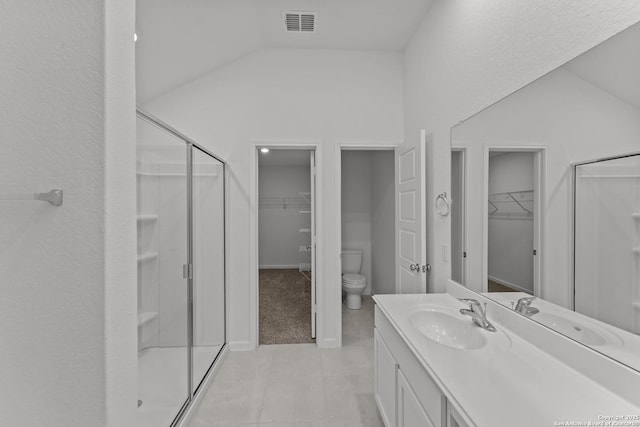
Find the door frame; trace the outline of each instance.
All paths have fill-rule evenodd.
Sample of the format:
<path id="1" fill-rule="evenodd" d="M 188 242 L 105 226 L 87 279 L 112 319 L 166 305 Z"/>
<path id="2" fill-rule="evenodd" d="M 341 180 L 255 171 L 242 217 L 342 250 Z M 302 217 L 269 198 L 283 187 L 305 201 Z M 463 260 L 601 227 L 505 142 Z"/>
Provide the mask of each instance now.
<path id="1" fill-rule="evenodd" d="M 451 146 L 451 152 L 456 152 L 460 153 L 460 174 L 459 178 L 460 182 L 460 195 L 459 199 L 461 219 L 460 224 L 461 228 L 460 243 L 463 256 L 461 262 L 461 285 L 467 287 L 467 257 L 463 255 L 467 252 L 467 231 L 468 227 L 467 218 L 467 196 L 468 184 L 467 180 L 469 175 L 467 170 L 468 146 Z M 453 277 L 453 261 L 451 258 L 451 268 L 450 277 Z M 452 224 L 452 229 L 454 224 Z"/>
<path id="2" fill-rule="evenodd" d="M 533 244 L 537 254 L 534 258 L 533 269 L 534 278 L 533 283 L 533 294 L 540 298 L 544 298 L 543 282 L 544 274 L 544 259 L 546 255 L 544 234 L 545 218 L 547 210 L 545 181 L 546 171 L 546 146 L 530 145 L 494 145 L 485 143 L 483 147 L 483 244 L 482 287 L 482 292 L 488 293 L 488 200 L 489 156 L 491 151 L 514 152 L 529 152 L 534 153 L 533 177 L 534 187 L 534 233 Z"/>
<path id="3" fill-rule="evenodd" d="M 253 350 L 259 346 L 259 199 L 259 148 L 298 150 L 313 150 L 315 154 L 316 178 L 315 221 L 317 235 L 316 240 L 316 256 L 315 271 L 311 272 L 316 276 L 316 346 L 322 333 L 321 326 L 325 307 L 322 294 L 318 289 L 322 287 L 323 279 L 323 263 L 322 248 L 324 248 L 322 210 L 323 203 L 322 182 L 322 154 L 320 148 L 323 142 L 318 139 L 303 138 L 299 139 L 255 139 L 251 141 L 250 163 L 249 208 L 249 247 L 254 249 L 249 254 L 250 285 L 249 298 L 250 309 L 249 330 L 250 341 L 245 348 L 236 348 L 244 350 Z"/>
<path id="4" fill-rule="evenodd" d="M 402 143 L 395 141 L 368 142 L 360 141 L 343 141 L 336 141 L 334 152 L 334 224 L 335 246 L 332 252 L 332 256 L 336 263 L 334 275 L 330 280 L 338 286 L 337 300 L 327 305 L 335 305 L 333 311 L 338 320 L 338 327 L 337 346 L 342 347 L 342 267 L 341 263 L 342 241 L 342 206 L 341 202 L 342 184 L 342 151 L 393 151 Z M 396 250 L 394 240 L 394 253 Z M 397 205 L 397 193 L 395 202 Z M 395 167 L 395 158 L 394 160 L 394 169 Z"/>

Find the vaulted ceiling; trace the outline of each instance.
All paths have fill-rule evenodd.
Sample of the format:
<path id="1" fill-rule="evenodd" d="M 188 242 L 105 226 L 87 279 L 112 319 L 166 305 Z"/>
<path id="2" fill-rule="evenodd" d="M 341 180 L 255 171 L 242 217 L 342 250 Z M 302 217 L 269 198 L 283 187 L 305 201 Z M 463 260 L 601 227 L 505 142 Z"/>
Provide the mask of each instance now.
<path id="1" fill-rule="evenodd" d="M 136 45 L 137 102 L 144 102 L 238 59 L 260 48 L 287 48 L 402 51 L 431 4 L 431 0 L 137 0 L 136 32 L 138 37 Z M 284 30 L 283 11 L 317 11 L 317 33 L 291 33 Z"/>
<path id="2" fill-rule="evenodd" d="M 639 82 L 640 70 L 640 24 L 637 24 L 607 40 L 564 65 L 563 68 L 575 74 L 594 85 L 636 107 L 640 109 L 640 86 Z"/>

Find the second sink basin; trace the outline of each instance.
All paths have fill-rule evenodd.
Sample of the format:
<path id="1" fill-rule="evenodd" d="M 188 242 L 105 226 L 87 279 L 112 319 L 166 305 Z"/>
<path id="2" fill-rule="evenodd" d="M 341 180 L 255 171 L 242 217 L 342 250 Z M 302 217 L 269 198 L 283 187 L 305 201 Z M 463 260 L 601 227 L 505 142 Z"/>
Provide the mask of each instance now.
<path id="1" fill-rule="evenodd" d="M 451 348 L 465 350 L 477 349 L 485 346 L 487 342 L 486 338 L 478 327 L 472 323 L 470 318 L 461 319 L 445 312 L 434 309 L 427 309 L 414 312 L 409 315 L 409 321 L 412 326 L 427 338 L 440 344 Z"/>

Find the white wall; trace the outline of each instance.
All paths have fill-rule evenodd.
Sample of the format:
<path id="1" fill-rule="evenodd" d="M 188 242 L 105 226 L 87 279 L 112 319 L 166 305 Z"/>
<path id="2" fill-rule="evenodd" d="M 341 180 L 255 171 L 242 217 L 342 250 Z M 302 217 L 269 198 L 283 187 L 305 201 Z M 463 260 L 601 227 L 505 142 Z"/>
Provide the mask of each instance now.
<path id="1" fill-rule="evenodd" d="M 318 326 L 318 346 L 340 346 L 341 332 L 339 311 L 341 306 L 340 262 L 339 256 L 340 236 L 335 235 L 334 226 L 337 216 L 333 187 L 336 141 L 365 141 L 369 144 L 387 145 L 400 142 L 403 136 L 402 85 L 402 64 L 401 55 L 375 52 L 279 49 L 265 49 L 245 57 L 148 103 L 144 107 L 227 160 L 230 166 L 230 254 L 228 280 L 230 284 L 229 337 L 232 348 L 252 348 L 256 343 L 256 300 L 257 276 L 250 266 L 255 263 L 257 269 L 256 236 L 251 235 L 251 225 L 255 215 L 250 198 L 255 184 L 251 181 L 254 158 L 254 143 L 297 144 L 311 142 L 319 144 L 316 154 L 322 176 L 318 198 L 323 207 L 318 213 L 318 221 L 324 232 L 318 237 L 321 248 L 318 258 L 318 303 L 321 310 L 326 306 Z"/>
<path id="2" fill-rule="evenodd" d="M 275 206 L 259 208 L 259 262 L 260 268 L 298 268 L 300 261 L 308 262 L 308 257 L 303 259 L 304 255 L 299 252 L 299 246 L 310 244 L 310 233 L 300 233 L 300 228 L 309 228 L 311 219 L 309 214 L 300 213 L 300 209 L 296 206 L 284 208 Z M 299 197 L 300 192 L 310 192 L 310 166 L 259 166 L 259 197 L 275 197 L 284 198 Z"/>
<path id="3" fill-rule="evenodd" d="M 533 218 L 507 217 L 499 213 L 526 213 L 514 201 L 507 204 L 498 203 L 496 216 L 488 216 L 488 278 L 499 283 L 529 293 L 533 294 L 533 263 L 534 235 Z M 534 187 L 534 153 L 528 152 L 508 152 L 489 157 L 488 184 L 488 194 L 532 190 Z M 523 206 L 533 212 L 533 203 L 523 201 Z"/>
<path id="4" fill-rule="evenodd" d="M 450 265 L 440 258 L 441 245 L 450 243 L 450 218 L 436 215 L 433 209 L 433 201 L 436 194 L 450 189 L 450 128 L 459 122 L 634 23 L 640 20 L 640 3 L 618 0 L 603 2 L 598 0 L 554 2 L 539 0 L 530 1 L 492 0 L 467 1 L 461 0 L 435 0 L 405 51 L 405 139 L 409 141 L 419 139 L 419 130 L 424 128 L 433 132 L 434 142 L 428 149 L 428 179 L 427 192 L 429 251 L 429 260 L 433 267 L 430 277 L 430 289 L 442 292 L 450 275 Z"/>
<path id="5" fill-rule="evenodd" d="M 371 293 L 372 276 L 371 272 L 372 260 L 372 216 L 371 155 L 370 151 L 352 150 L 343 150 L 341 165 L 341 205 L 342 213 L 341 217 L 342 245 L 343 250 L 361 250 L 363 254 L 361 273 L 366 278 L 367 286 L 363 293 L 367 295 Z"/>
<path id="6" fill-rule="evenodd" d="M 71 0 L 64 3 L 38 2 L 2 2 L 0 17 L 0 80 L 2 87 L 0 101 L 0 193 L 34 193 L 56 188 L 64 189 L 64 205 L 58 208 L 42 202 L 0 202 L 0 277 L 3 296 L 0 300 L 0 378 L 0 409 L 3 424 L 14 426 L 134 426 L 136 410 L 135 253 L 135 138 L 133 32 L 134 4 L 118 0 L 95 1 Z"/>
<path id="7" fill-rule="evenodd" d="M 371 258 L 371 273 L 372 293 L 377 294 L 395 293 L 395 176 L 394 151 L 371 151 L 371 245 L 372 249 Z"/>
<path id="8" fill-rule="evenodd" d="M 482 209 L 484 196 L 482 188 L 484 163 L 483 150 L 484 142 L 493 146 L 545 146 L 545 168 L 542 195 L 545 212 L 542 238 L 546 241 L 545 251 L 538 252 L 543 264 L 541 297 L 568 308 L 572 300 L 571 291 L 571 228 L 572 220 L 571 163 L 637 151 L 640 138 L 640 110 L 562 69 L 547 75 L 465 122 L 454 130 L 453 141 L 471 145 L 467 151 L 469 164 L 467 208 L 469 229 L 467 235 L 470 256 L 468 286 L 475 290 L 482 289 Z"/>

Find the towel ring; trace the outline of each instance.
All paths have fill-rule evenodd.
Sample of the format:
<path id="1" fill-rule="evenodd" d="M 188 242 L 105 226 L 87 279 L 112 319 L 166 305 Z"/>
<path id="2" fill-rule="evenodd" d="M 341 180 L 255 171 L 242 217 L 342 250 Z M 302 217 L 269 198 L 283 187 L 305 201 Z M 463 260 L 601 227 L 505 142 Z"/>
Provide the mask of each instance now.
<path id="1" fill-rule="evenodd" d="M 435 203 L 435 207 L 438 214 L 442 216 L 446 216 L 449 214 L 450 208 L 450 204 L 445 191 L 444 193 L 440 193 L 436 198 Z"/>

